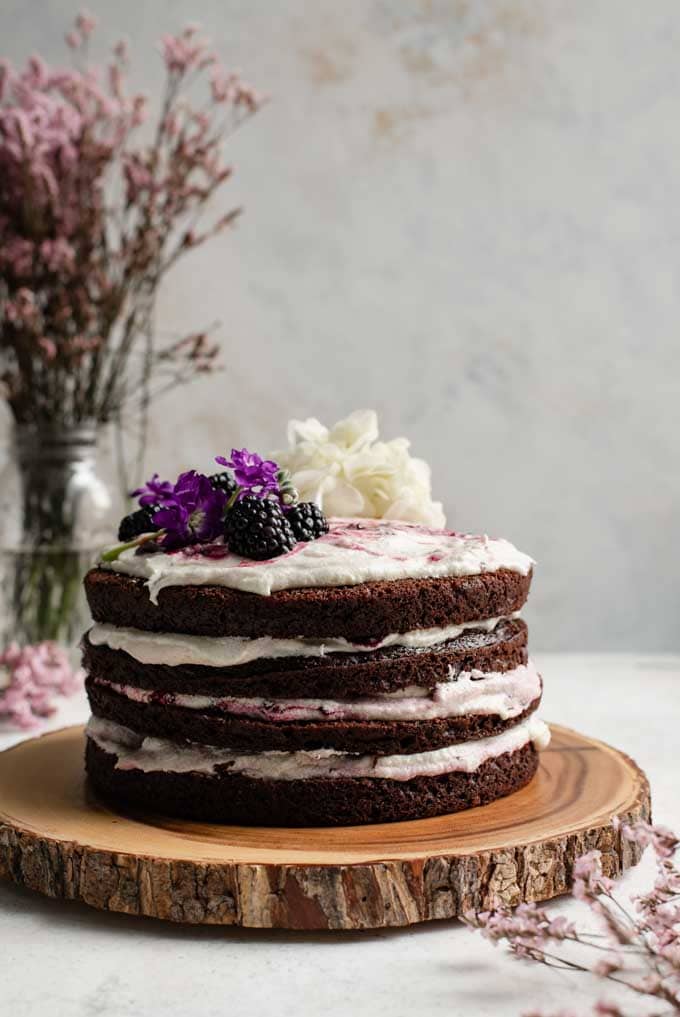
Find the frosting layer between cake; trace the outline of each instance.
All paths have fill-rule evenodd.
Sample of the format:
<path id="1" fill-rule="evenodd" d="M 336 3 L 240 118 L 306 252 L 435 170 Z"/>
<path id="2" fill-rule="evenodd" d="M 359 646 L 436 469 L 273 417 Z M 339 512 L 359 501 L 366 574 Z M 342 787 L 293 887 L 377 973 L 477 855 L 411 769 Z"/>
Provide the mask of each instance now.
<path id="1" fill-rule="evenodd" d="M 531 662 L 506 672 L 500 673 L 476 671 L 458 673 L 454 680 L 439 684 L 432 690 L 412 686 L 397 692 L 355 700 L 301 699 L 276 699 L 260 697 L 220 697 L 181 693 L 162 693 L 98 679 L 94 682 L 136 703 L 162 703 L 192 710 L 216 710 L 225 714 L 255 718 L 276 723 L 327 720 L 349 721 L 353 720 L 412 721 L 475 715 L 497 716 L 504 720 L 521 715 L 541 693 L 541 678 Z"/>
<path id="2" fill-rule="evenodd" d="M 201 666 L 223 668 L 239 666 L 256 660 L 289 658 L 322 657 L 332 653 L 368 653 L 394 646 L 415 649 L 432 647 L 460 637 L 466 630 L 493 631 L 505 618 L 493 618 L 439 628 L 414 630 L 409 632 L 391 634 L 370 644 L 353 643 L 342 637 L 301 637 L 294 639 L 267 637 L 252 638 L 195 636 L 178 633 L 148 632 L 143 630 L 100 623 L 95 624 L 88 634 L 90 644 L 124 652 L 143 664 L 173 666 Z M 517 612 L 510 617 L 519 617 Z"/>
<path id="3" fill-rule="evenodd" d="M 435 776 L 458 771 L 472 773 L 489 760 L 517 750 L 531 742 L 537 750 L 547 747 L 551 736 L 548 726 L 534 714 L 525 720 L 494 736 L 418 754 L 381 756 L 350 754 L 331 749 L 292 752 L 268 751 L 257 753 L 236 752 L 204 745 L 183 745 L 164 739 L 144 737 L 124 727 L 97 717 L 91 717 L 86 730 L 87 736 L 103 750 L 117 756 L 116 769 L 149 772 L 182 773 L 191 772 L 213 774 L 220 767 L 258 779 L 287 781 L 317 778 L 367 777 L 403 781 L 424 776 Z"/>
<path id="4" fill-rule="evenodd" d="M 156 692 L 159 702 L 171 701 L 171 693 L 188 693 L 216 698 L 311 699 L 343 700 L 374 697 L 415 686 L 432 691 L 438 685 L 452 680 L 463 671 L 507 672 L 528 662 L 526 624 L 518 618 L 500 622 L 493 631 L 468 630 L 456 639 L 430 647 L 414 649 L 395 646 L 356 653 L 332 653 L 325 656 L 265 658 L 226 668 L 196 665 L 169 665 L 141 663 L 125 652 L 103 645 L 93 646 L 86 637 L 83 643 L 83 661 L 91 683 L 99 680 Z"/>

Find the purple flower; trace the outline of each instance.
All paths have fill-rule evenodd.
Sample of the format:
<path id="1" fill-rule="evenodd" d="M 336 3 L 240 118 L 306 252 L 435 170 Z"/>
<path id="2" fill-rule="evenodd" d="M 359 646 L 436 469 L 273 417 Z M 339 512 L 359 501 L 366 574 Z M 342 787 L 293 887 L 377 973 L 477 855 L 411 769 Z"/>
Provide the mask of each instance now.
<path id="1" fill-rule="evenodd" d="M 199 542 L 205 542 L 215 539 L 221 532 L 226 499 L 226 495 L 221 490 L 213 488 L 208 477 L 193 470 L 181 474 L 170 493 L 165 495 L 161 508 L 155 514 L 155 522 L 159 528 L 165 531 L 162 542 L 164 548 L 176 548 Z"/>
<path id="2" fill-rule="evenodd" d="M 131 492 L 133 497 L 139 497 L 139 502 L 141 506 L 151 506 L 163 503 L 173 496 L 174 489 L 172 483 L 165 481 L 161 481 L 158 474 L 155 472 L 151 479 L 143 486 Z"/>
<path id="3" fill-rule="evenodd" d="M 264 498 L 269 494 L 279 494 L 278 464 L 270 460 L 263 460 L 258 454 L 249 452 L 246 448 L 240 450 L 232 449 L 231 460 L 221 456 L 216 457 L 216 462 L 233 470 L 235 478 L 240 489 L 239 497 L 248 492 Z"/>

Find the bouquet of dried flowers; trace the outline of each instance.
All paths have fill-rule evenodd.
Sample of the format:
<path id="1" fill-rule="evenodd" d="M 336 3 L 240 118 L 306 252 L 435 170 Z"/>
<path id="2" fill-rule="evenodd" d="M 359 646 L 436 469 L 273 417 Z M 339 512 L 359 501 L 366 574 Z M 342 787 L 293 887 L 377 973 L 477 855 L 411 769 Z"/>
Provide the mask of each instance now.
<path id="1" fill-rule="evenodd" d="M 234 73 L 230 73 L 194 26 L 162 38 L 160 47 L 166 78 L 157 115 L 151 118 L 146 98 L 128 87 L 128 45 L 118 41 L 104 66 L 92 67 L 89 54 L 95 21 L 81 13 L 66 38 L 74 59 L 69 69 L 51 67 L 34 55 L 20 71 L 0 60 L 0 386 L 19 430 L 40 448 L 41 440 L 110 422 L 116 424 L 120 485 L 129 491 L 128 466 L 139 476 L 146 441 L 149 407 L 158 394 L 215 368 L 218 347 L 203 330 L 160 344 L 154 318 L 157 294 L 163 280 L 183 256 L 233 224 L 240 210 L 236 207 L 205 222 L 208 204 L 232 173 L 221 152 L 227 136 L 260 108 L 260 98 Z M 23 479 L 16 509 L 23 534 L 17 543 L 3 540 L 3 561 L 11 559 L 12 576 L 2 581 L 14 612 L 11 629 L 23 641 L 68 638 L 74 628 L 73 607 L 91 551 L 73 506 L 83 485 L 83 471 L 58 455 L 56 464 L 20 465 Z M 137 454 L 129 455 L 123 438 L 134 434 Z"/>
<path id="2" fill-rule="evenodd" d="M 121 410 L 144 421 L 154 394 L 211 369 L 218 349 L 202 330 L 159 347 L 154 326 L 155 300 L 162 280 L 182 256 L 232 224 L 240 212 L 236 207 L 203 225 L 203 212 L 232 172 L 221 156 L 224 138 L 257 110 L 261 102 L 251 88 L 226 69 L 194 27 L 163 37 L 160 47 L 167 77 L 156 122 L 141 128 L 149 116 L 147 98 L 128 89 L 126 43 L 117 43 L 105 68 L 90 67 L 87 56 L 95 21 L 82 13 L 66 37 L 76 59 L 71 69 L 51 68 L 38 56 L 31 57 L 23 70 L 15 71 L 7 61 L 0 61 L 0 376 L 10 409 L 18 424 L 61 427 L 120 419 Z"/>
<path id="3" fill-rule="evenodd" d="M 592 850 L 575 861 L 572 894 L 577 900 L 585 902 L 600 921 L 602 932 L 580 930 L 564 916 L 551 917 L 545 909 L 533 904 L 523 904 L 513 910 L 502 908 L 495 911 L 466 915 L 466 922 L 494 943 L 506 942 L 516 956 L 567 971 L 591 973 L 655 1006 L 654 1017 L 680 1014 L 680 871 L 673 862 L 680 842 L 673 832 L 664 827 L 638 822 L 631 826 L 614 822 L 623 837 L 644 847 L 651 845 L 656 857 L 656 880 L 648 893 L 633 897 L 634 913 L 613 894 L 614 882 L 603 874 L 600 852 Z M 631 1013 L 615 1003 L 599 1001 L 592 1012 L 601 1017 L 626 1017 Z M 549 1017 L 542 1011 L 533 1009 L 524 1017 Z M 574 1017 L 573 1011 L 562 1011 L 557 1017 Z"/>

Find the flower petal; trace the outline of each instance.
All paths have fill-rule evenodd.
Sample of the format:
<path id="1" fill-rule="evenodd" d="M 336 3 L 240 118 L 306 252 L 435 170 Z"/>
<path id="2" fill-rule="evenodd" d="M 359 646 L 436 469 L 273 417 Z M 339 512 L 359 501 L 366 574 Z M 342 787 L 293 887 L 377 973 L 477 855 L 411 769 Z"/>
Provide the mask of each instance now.
<path id="1" fill-rule="evenodd" d="M 289 445 L 293 448 L 301 442 L 325 443 L 328 439 L 328 429 L 316 418 L 311 417 L 304 420 L 290 420 L 287 429 L 287 437 Z"/>
<path id="2" fill-rule="evenodd" d="M 336 480 L 331 490 L 323 495 L 322 506 L 326 515 L 346 517 L 360 516 L 365 515 L 365 498 L 359 489 L 341 480 Z"/>
<path id="3" fill-rule="evenodd" d="M 377 415 L 374 410 L 357 410 L 344 419 L 335 424 L 330 433 L 329 437 L 330 441 L 344 448 L 349 452 L 354 452 L 367 446 L 376 441 L 379 435 Z"/>

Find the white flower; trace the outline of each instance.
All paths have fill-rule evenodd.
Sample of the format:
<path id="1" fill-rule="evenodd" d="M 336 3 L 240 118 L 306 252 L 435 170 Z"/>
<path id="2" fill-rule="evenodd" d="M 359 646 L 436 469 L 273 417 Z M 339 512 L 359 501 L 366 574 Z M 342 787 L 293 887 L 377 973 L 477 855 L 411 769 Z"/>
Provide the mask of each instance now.
<path id="1" fill-rule="evenodd" d="M 408 439 L 398 438 L 388 442 L 379 441 L 377 414 L 372 410 L 359 410 L 339 422 L 330 430 L 313 417 L 304 421 L 292 420 L 288 426 L 289 450 L 272 454 L 281 467 L 288 469 L 302 501 L 315 501 L 330 516 L 385 518 L 415 522 L 441 529 L 446 523 L 441 503 L 432 501 L 430 468 L 424 461 L 410 456 Z"/>

